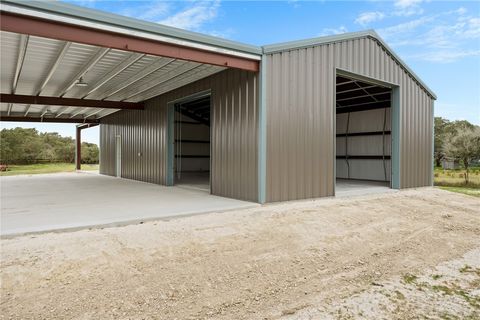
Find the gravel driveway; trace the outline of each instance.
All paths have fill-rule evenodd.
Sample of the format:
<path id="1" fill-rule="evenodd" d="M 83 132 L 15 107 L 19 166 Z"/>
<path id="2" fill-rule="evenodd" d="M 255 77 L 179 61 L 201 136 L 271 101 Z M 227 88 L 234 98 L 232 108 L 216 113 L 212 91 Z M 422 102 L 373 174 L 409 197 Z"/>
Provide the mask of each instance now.
<path id="1" fill-rule="evenodd" d="M 112 228 L 30 236 L 2 240 L 1 278 L 2 282 L 0 318 L 47 319 L 315 319 L 388 318 L 397 319 L 423 317 L 439 318 L 448 316 L 462 318 L 479 316 L 480 292 L 480 201 L 476 198 L 432 188 L 413 190 L 351 198 L 337 198 L 266 205 L 262 207 Z"/>

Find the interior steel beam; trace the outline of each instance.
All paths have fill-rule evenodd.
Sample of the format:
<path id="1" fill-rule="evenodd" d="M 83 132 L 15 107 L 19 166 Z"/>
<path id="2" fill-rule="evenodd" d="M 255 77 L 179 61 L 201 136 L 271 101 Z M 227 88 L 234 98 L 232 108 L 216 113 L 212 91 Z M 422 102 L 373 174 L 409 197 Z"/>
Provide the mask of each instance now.
<path id="1" fill-rule="evenodd" d="M 371 98 L 375 101 L 378 102 L 379 100 L 372 95 L 367 91 L 357 82 L 355 82 L 355 86 L 356 84 L 365 94 L 370 95 Z"/>
<path id="2" fill-rule="evenodd" d="M 115 67 L 106 74 L 101 78 L 91 85 L 91 87 L 88 92 L 82 95 L 82 99 L 88 96 L 93 92 L 97 90 L 107 82 L 120 73 L 132 65 L 146 55 L 142 54 L 136 53 L 133 53 L 126 59 L 121 63 Z"/>
<path id="3" fill-rule="evenodd" d="M 1 30 L 11 32 L 36 36 L 91 45 L 154 55 L 186 60 L 215 65 L 240 69 L 257 72 L 259 71 L 259 61 L 229 55 L 223 53 L 207 51 L 195 48 L 162 42 L 157 40 L 143 38 L 130 35 L 126 35 L 109 31 L 69 24 L 62 22 L 43 19 L 2 11 L 0 20 Z"/>
<path id="4" fill-rule="evenodd" d="M 57 118 L 61 116 L 62 114 L 67 113 L 65 112 L 71 108 L 67 106 L 65 107 L 64 107 L 59 110 L 61 112 L 57 112 L 55 116 L 55 118 Z"/>
<path id="5" fill-rule="evenodd" d="M 391 100 L 387 99 L 389 100 L 377 100 L 373 102 L 358 103 L 348 104 L 347 105 L 339 104 L 342 107 L 351 107 L 365 105 L 369 105 L 369 104 L 373 105 L 385 102 L 390 102 Z"/>
<path id="6" fill-rule="evenodd" d="M 49 71 L 47 75 L 39 87 L 36 93 L 36 95 L 40 95 L 43 90 L 53 75 L 61 61 L 67 52 L 71 44 L 70 42 L 65 42 L 49 69 Z"/>
<path id="7" fill-rule="evenodd" d="M 6 94 L 1 93 L 0 96 L 0 101 L 4 103 L 24 104 L 43 105 L 53 105 L 75 107 L 92 107 L 116 109 L 124 109 L 143 110 L 144 108 L 143 103 L 138 103 L 115 101 L 96 100 L 86 99 L 66 98 L 46 96 L 36 96 L 24 95 Z"/>
<path id="8" fill-rule="evenodd" d="M 102 100 L 112 96 L 139 81 L 143 79 L 154 72 L 170 64 L 176 60 L 174 59 L 170 59 L 167 61 L 162 60 L 164 59 L 159 59 L 159 60 L 149 65 L 138 72 L 123 83 L 120 87 L 116 87 L 106 92 L 102 92 L 101 97 Z"/>
<path id="9" fill-rule="evenodd" d="M 25 57 L 29 40 L 29 36 L 24 34 L 22 34 L 20 39 L 19 50 L 16 65 L 14 77 L 12 85 L 12 93 L 15 93 L 18 83 L 19 78 L 22 70 Z"/>
<path id="10" fill-rule="evenodd" d="M 355 96 L 347 98 L 338 99 L 335 101 L 343 101 L 355 99 L 359 98 L 370 97 L 378 95 L 382 95 L 384 94 L 391 93 L 390 89 L 389 91 L 387 91 L 376 93 L 369 94 L 371 93 L 369 93 L 365 95 Z"/>
<path id="11" fill-rule="evenodd" d="M 84 118 L 88 118 L 99 113 L 105 109 L 98 109 L 90 113 L 85 115 Z"/>
<path id="12" fill-rule="evenodd" d="M 83 116 L 85 109 L 86 108 L 81 108 L 79 109 L 70 116 L 70 118 L 74 118 L 79 115 L 82 115 L 83 118 L 86 118 Z"/>
<path id="13" fill-rule="evenodd" d="M 337 83 L 336 86 L 339 86 L 352 83 L 357 81 L 355 80 L 348 80 L 350 81 L 340 82 L 342 83 Z"/>
<path id="14" fill-rule="evenodd" d="M 96 63 L 100 60 L 107 54 L 110 49 L 108 48 L 100 48 L 89 60 L 87 63 L 85 63 L 75 76 L 71 78 L 71 79 L 64 88 L 60 91 L 58 95 L 62 97 L 73 87 L 78 80 L 82 77 L 90 70 L 94 67 Z"/>
<path id="15" fill-rule="evenodd" d="M 369 86 L 361 88 L 357 88 L 340 91 L 337 91 L 336 94 L 340 94 L 349 92 L 358 91 L 364 89 L 368 89 L 377 87 L 379 86 L 374 85 L 370 86 Z"/>
<path id="16" fill-rule="evenodd" d="M 77 119 L 63 118 L 36 117 L 2 116 L 4 115 L 0 116 L 0 121 L 23 122 L 36 122 L 59 123 L 99 123 L 99 119 L 91 119 L 75 118 Z"/>
<path id="17" fill-rule="evenodd" d="M 140 88 L 135 88 L 135 92 L 128 92 L 122 96 L 121 101 L 131 99 L 144 93 L 165 83 L 170 80 L 177 78 L 189 72 L 202 66 L 197 64 L 192 65 L 189 63 L 185 63 L 185 64 L 169 72 L 162 77 L 159 77 L 159 79 L 153 83 L 148 83 L 139 87 Z M 144 100 L 146 99 L 141 99 Z"/>
<path id="18" fill-rule="evenodd" d="M 30 110 L 31 106 L 30 103 L 28 106 L 27 104 L 27 108 L 24 115 L 26 117 L 28 114 Z"/>

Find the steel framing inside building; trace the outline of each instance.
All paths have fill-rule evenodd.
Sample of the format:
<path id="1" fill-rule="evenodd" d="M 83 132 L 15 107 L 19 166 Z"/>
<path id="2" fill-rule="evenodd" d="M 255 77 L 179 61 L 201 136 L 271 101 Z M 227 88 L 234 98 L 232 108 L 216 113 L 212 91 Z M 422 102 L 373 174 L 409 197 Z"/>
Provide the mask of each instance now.
<path id="1" fill-rule="evenodd" d="M 92 125 L 100 125 L 100 173 L 165 185 L 176 184 L 176 175 L 188 169 L 208 175 L 209 190 L 212 194 L 260 203 L 321 197 L 335 195 L 336 179 L 380 180 L 397 189 L 432 185 L 433 125 L 433 106 L 436 96 L 373 30 L 258 47 L 61 3 L 30 2 L 5 0 L 1 4 L 1 121 L 78 122 L 76 146 L 80 145 L 80 131 Z M 80 167 L 80 151 L 78 147 L 77 158 Z"/>

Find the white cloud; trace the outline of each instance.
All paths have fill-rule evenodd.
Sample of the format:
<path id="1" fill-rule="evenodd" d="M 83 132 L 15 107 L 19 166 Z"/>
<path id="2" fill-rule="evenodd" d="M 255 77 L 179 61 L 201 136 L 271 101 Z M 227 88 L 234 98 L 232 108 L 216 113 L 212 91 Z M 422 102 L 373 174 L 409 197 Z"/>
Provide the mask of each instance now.
<path id="1" fill-rule="evenodd" d="M 379 33 L 383 38 L 388 39 L 413 31 L 418 28 L 434 20 L 434 17 L 422 17 L 417 19 L 381 29 L 378 30 Z"/>
<path id="2" fill-rule="evenodd" d="M 462 15 L 467 13 L 467 9 L 463 7 L 461 7 L 456 10 L 455 11 L 457 14 Z"/>
<path id="3" fill-rule="evenodd" d="M 320 36 L 324 36 L 331 35 L 340 34 L 348 32 L 348 29 L 344 26 L 343 25 L 337 28 L 324 28 L 320 34 L 318 35 Z"/>
<path id="4" fill-rule="evenodd" d="M 400 16 L 409 16 L 422 14 L 424 11 L 420 6 L 420 4 L 424 1 L 422 0 L 397 0 L 394 4 L 395 10 L 393 11 L 393 15 Z"/>
<path id="5" fill-rule="evenodd" d="M 362 13 L 355 19 L 355 23 L 365 26 L 373 22 L 381 20 L 385 17 L 384 13 L 377 11 L 373 11 L 375 12 L 366 12 Z"/>
<path id="6" fill-rule="evenodd" d="M 395 4 L 395 7 L 401 8 L 403 9 L 418 5 L 419 4 L 424 1 L 422 0 L 396 0 L 394 6 Z"/>
<path id="7" fill-rule="evenodd" d="M 455 10 L 441 12 L 430 16 L 425 16 L 385 28 L 378 30 L 380 35 L 393 47 L 402 47 L 402 50 L 410 53 L 405 55 L 410 59 L 441 63 L 447 63 L 474 56 L 479 56 L 480 52 L 480 47 L 477 41 L 470 41 L 473 39 L 480 39 L 480 17 L 469 16 L 464 8 L 460 8 Z M 417 48 L 421 49 L 421 54 L 412 53 Z"/>
<path id="8" fill-rule="evenodd" d="M 202 1 L 200 2 L 194 2 L 192 6 L 183 11 L 177 13 L 167 18 L 157 22 L 159 23 L 183 29 L 192 30 L 197 30 L 205 23 L 217 17 L 220 1 Z"/>
<path id="9" fill-rule="evenodd" d="M 226 28 L 228 29 L 220 30 L 215 30 L 207 31 L 206 33 L 212 36 L 223 38 L 231 38 L 234 33 L 235 35 L 235 30 L 232 28 Z"/>
<path id="10" fill-rule="evenodd" d="M 426 61 L 432 62 L 445 63 L 450 63 L 458 60 L 462 58 L 480 56 L 480 50 L 460 50 L 437 50 L 429 51 L 420 54 L 408 56 L 407 58 Z"/>
<path id="11" fill-rule="evenodd" d="M 170 7 L 169 3 L 165 2 L 151 1 L 145 1 L 135 6 L 131 6 L 116 13 L 126 16 L 142 20 L 152 21 L 156 21 L 163 18 L 169 11 Z"/>

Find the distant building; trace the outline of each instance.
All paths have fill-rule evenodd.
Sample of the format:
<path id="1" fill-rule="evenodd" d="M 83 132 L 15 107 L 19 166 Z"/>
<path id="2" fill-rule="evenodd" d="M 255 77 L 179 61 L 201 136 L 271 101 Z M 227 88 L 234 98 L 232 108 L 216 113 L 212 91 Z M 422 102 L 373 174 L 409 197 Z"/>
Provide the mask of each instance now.
<path id="1" fill-rule="evenodd" d="M 445 159 L 442 159 L 442 168 L 445 170 L 451 170 L 458 169 L 460 168 L 460 164 L 458 160 L 451 159 L 447 158 L 443 158 Z"/>

